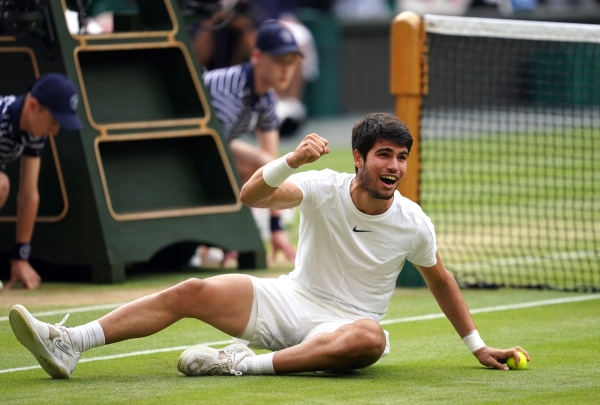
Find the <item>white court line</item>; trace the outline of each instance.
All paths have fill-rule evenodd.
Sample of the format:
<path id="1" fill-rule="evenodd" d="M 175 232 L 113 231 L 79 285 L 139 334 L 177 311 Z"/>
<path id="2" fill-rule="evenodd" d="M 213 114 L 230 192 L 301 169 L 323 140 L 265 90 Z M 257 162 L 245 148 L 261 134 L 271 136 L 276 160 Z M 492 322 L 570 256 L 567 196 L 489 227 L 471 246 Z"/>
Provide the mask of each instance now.
<path id="1" fill-rule="evenodd" d="M 517 304 L 503 305 L 469 310 L 472 315 L 473 314 L 493 312 L 535 307 L 549 305 L 568 303 L 600 299 L 600 294 L 592 294 L 590 295 L 580 296 L 552 299 L 521 303 Z M 437 313 L 435 314 L 431 314 L 419 316 L 401 318 L 384 320 L 379 323 L 382 325 L 397 323 L 417 321 L 443 318 L 446 316 L 442 313 Z"/>
<path id="2" fill-rule="evenodd" d="M 81 359 L 78 363 L 107 360 L 128 357 L 158 353 L 174 351 L 185 350 L 191 346 L 178 346 L 176 347 L 158 349 L 139 351 L 105 356 L 90 358 Z M 41 366 L 37 365 L 33 366 L 14 368 L 10 369 L 0 370 L 0 374 L 5 373 L 20 371 L 24 371 L 34 369 L 41 368 Z M 211 342 L 203 343 L 208 346 L 228 344 L 235 342 L 232 339 L 228 340 Z"/>
<path id="3" fill-rule="evenodd" d="M 90 306 L 71 308 L 55 310 L 42 312 L 32 313 L 34 317 L 46 316 L 55 315 L 63 315 L 67 313 L 76 313 L 93 311 L 98 310 L 113 309 L 117 308 L 126 304 L 128 302 L 123 302 L 121 303 L 109 304 Z M 8 316 L 0 317 L 0 321 L 8 321 Z"/>
<path id="4" fill-rule="evenodd" d="M 600 294 L 593 294 L 589 295 L 552 299 L 514 304 L 480 308 L 471 310 L 471 314 L 494 312 L 543 306 L 576 302 L 600 299 Z M 83 359 L 79 362 L 88 362 L 105 360 L 158 353 L 182 350 L 186 349 L 190 346 L 176 346 L 178 347 L 165 348 L 125 353 L 114 355 Z M 384 320 L 379 323 L 382 325 L 397 323 L 436 319 L 445 317 L 444 313 L 437 313 L 418 316 Z M 0 370 L 0 374 L 42 368 L 38 365 L 32 366 Z M 219 341 L 203 343 L 209 346 L 229 344 L 235 342 L 232 340 Z"/>

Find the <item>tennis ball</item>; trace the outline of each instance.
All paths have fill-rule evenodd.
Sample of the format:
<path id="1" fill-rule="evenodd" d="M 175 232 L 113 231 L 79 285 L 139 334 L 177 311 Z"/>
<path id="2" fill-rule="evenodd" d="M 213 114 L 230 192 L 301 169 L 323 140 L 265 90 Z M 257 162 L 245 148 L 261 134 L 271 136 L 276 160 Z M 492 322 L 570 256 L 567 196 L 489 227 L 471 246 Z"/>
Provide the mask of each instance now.
<path id="1" fill-rule="evenodd" d="M 514 358 L 512 357 L 508 358 L 506 363 L 509 368 L 512 369 L 516 369 L 521 370 L 526 368 L 527 366 L 527 361 L 526 357 L 522 352 L 518 352 L 520 357 L 519 365 L 517 366 Z"/>

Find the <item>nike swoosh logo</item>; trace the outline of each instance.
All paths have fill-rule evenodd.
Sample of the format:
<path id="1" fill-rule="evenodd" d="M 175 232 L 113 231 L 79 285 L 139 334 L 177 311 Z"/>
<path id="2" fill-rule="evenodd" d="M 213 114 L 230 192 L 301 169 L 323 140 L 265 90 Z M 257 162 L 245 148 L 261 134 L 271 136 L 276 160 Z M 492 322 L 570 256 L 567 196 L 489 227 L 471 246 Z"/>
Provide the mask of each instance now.
<path id="1" fill-rule="evenodd" d="M 55 341 L 55 345 L 58 349 L 66 354 L 71 357 L 73 356 L 69 353 L 68 349 L 62 346 L 62 342 L 60 339 Z"/>
<path id="2" fill-rule="evenodd" d="M 358 230 L 356 225 L 352 230 L 354 231 L 352 232 L 373 232 L 369 230 Z"/>

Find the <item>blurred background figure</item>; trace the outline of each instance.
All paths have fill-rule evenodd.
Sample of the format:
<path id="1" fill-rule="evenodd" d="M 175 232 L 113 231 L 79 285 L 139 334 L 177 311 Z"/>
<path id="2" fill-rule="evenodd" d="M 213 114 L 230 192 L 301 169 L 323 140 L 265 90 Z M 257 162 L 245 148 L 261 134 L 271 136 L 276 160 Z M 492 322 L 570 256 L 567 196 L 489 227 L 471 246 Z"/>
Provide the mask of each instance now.
<path id="1" fill-rule="evenodd" d="M 300 62 L 301 64 L 289 88 L 278 93 L 279 98 L 276 109 L 276 113 L 281 122 L 280 131 L 280 136 L 289 136 L 294 134 L 300 125 L 307 117 L 306 107 L 303 105 L 302 100 L 306 83 L 316 80 L 319 76 L 319 60 L 312 34 L 293 14 L 284 14 L 278 20 L 290 30 L 304 55 L 304 57 Z"/>
<path id="2" fill-rule="evenodd" d="M 307 115 L 302 99 L 306 82 L 313 81 L 319 77 L 319 61 L 313 36 L 297 17 L 296 10 L 303 2 L 291 0 L 221 0 L 222 9 L 190 31 L 193 47 L 199 62 L 205 69 L 210 70 L 238 64 L 249 60 L 252 47 L 256 41 L 257 29 L 263 22 L 271 19 L 278 20 L 287 27 L 294 37 L 304 56 L 297 71 L 289 88 L 276 91 L 278 97 L 276 113 L 280 123 L 280 137 L 293 135 Z"/>
<path id="3" fill-rule="evenodd" d="M 267 19 L 277 19 L 288 28 L 303 53 L 304 57 L 299 63 L 301 64 L 289 88 L 277 92 L 279 98 L 276 109 L 276 113 L 281 123 L 280 128 L 280 136 L 286 137 L 294 134 L 307 115 L 306 108 L 302 103 L 302 99 L 306 83 L 316 80 L 319 76 L 319 60 L 313 35 L 298 18 L 297 13 L 299 7 L 307 5 L 298 0 L 251 0 L 256 7 L 258 15 L 263 21 Z"/>
<path id="4" fill-rule="evenodd" d="M 299 7 L 327 10 L 331 9 L 332 1 L 317 2 L 309 0 L 177 0 L 177 4 L 182 12 L 204 10 L 204 19 L 188 28 L 193 50 L 200 65 L 209 70 L 227 67 L 249 61 L 256 38 L 258 27 L 265 21 L 273 19 L 278 20 L 287 26 L 304 55 L 293 81 L 289 88 L 277 91 L 278 98 L 276 112 L 280 122 L 280 136 L 292 136 L 307 116 L 307 110 L 302 100 L 306 83 L 314 81 L 319 77 L 319 60 L 314 38 L 311 32 L 300 20 L 297 15 Z M 115 16 L 119 14 L 135 13 L 139 10 L 137 0 L 89 0 L 85 5 L 85 20 L 76 11 L 67 11 L 66 15 L 70 32 L 76 34 L 84 31 L 89 34 L 105 34 L 117 31 Z M 216 11 L 208 13 L 206 9 L 213 7 Z"/>
<path id="5" fill-rule="evenodd" d="M 279 121 L 275 113 L 276 91 L 286 91 L 293 81 L 303 55 L 290 30 L 283 24 L 275 20 L 267 20 L 258 30 L 255 46 L 252 48 L 250 62 L 205 72 L 203 76 L 204 84 L 210 95 L 225 138 L 228 142 L 242 181 L 244 184 L 256 170 L 278 157 L 279 139 Z M 295 257 L 295 250 L 290 243 L 283 229 L 281 214 L 278 210 L 271 210 L 270 227 L 273 258 L 282 251 L 288 261 L 293 261 Z M 190 265 L 200 265 L 207 262 L 207 251 L 202 246 L 191 260 Z M 250 131 L 254 132 L 259 146 L 253 145 L 238 138 Z M 222 259 L 225 266 L 230 258 L 236 258 L 228 251 Z"/>
<path id="6" fill-rule="evenodd" d="M 190 27 L 189 32 L 195 54 L 201 66 L 208 70 L 232 66 L 249 61 L 251 52 L 256 40 L 257 28 L 260 24 L 253 5 L 248 0 L 222 0 L 220 10 L 207 19 L 194 26 Z"/>

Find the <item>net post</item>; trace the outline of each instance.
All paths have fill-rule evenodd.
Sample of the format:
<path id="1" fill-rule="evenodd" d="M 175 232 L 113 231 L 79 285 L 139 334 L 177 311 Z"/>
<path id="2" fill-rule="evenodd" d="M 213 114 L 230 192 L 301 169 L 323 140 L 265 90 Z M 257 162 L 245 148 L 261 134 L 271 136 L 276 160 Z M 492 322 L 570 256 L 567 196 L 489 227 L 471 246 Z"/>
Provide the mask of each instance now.
<path id="1" fill-rule="evenodd" d="M 401 194 L 415 202 L 419 203 L 420 161 L 420 121 L 422 98 L 426 91 L 427 78 L 425 72 L 423 54 L 425 43 L 425 34 L 423 21 L 415 12 L 405 11 L 396 16 L 392 23 L 391 29 L 390 52 L 391 57 L 390 76 L 390 90 L 395 99 L 395 112 L 398 118 L 406 124 L 413 137 L 413 144 L 408 162 L 407 172 L 399 187 Z"/>

